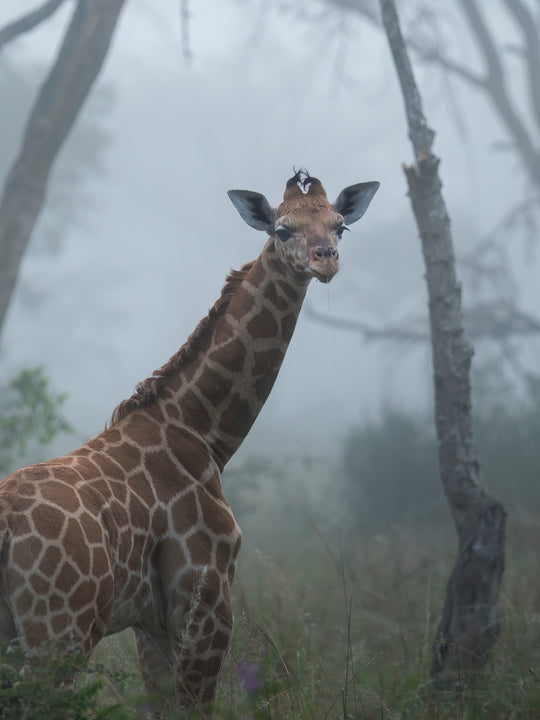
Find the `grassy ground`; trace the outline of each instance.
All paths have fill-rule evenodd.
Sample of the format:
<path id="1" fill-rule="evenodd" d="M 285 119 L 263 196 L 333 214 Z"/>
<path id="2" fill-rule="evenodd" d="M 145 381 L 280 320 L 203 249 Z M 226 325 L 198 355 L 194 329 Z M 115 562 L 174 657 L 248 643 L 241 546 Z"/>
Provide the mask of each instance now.
<path id="1" fill-rule="evenodd" d="M 540 523 L 538 516 L 513 513 L 509 515 L 506 565 L 501 600 L 504 617 L 501 634 L 488 667 L 478 676 L 461 671 L 454 689 L 441 691 L 429 679 L 431 648 L 444 598 L 445 588 L 455 557 L 454 539 L 449 520 L 439 524 L 437 530 L 419 522 L 386 534 L 372 532 L 349 542 L 329 538 L 314 522 L 307 521 L 305 511 L 295 516 L 293 503 L 288 504 L 285 526 L 272 534 L 261 531 L 261 550 L 257 550 L 256 523 L 247 521 L 241 560 L 234 588 L 235 629 L 233 643 L 220 679 L 215 712 L 215 720 L 540 720 L 540 576 L 538 570 Z M 56 662 L 56 686 L 50 680 L 54 662 L 36 664 L 27 680 L 0 661 L 0 703 L 2 720 L 87 720 L 124 720 L 144 717 L 138 710 L 145 702 L 131 632 L 102 640 L 92 660 L 91 672 L 81 676 L 76 704 L 59 692 L 58 679 L 71 670 Z M 204 719 L 204 713 L 194 712 L 191 717 Z M 181 717 L 170 712 L 169 720 Z"/>
<path id="2" fill-rule="evenodd" d="M 479 677 L 462 673 L 453 691 L 438 691 L 429 680 L 432 643 L 444 597 L 445 585 L 455 556 L 451 540 L 403 531 L 391 537 L 380 535 L 356 542 L 354 546 L 333 548 L 314 531 L 299 554 L 289 551 L 276 555 L 245 549 L 234 592 L 236 620 L 233 646 L 220 680 L 215 716 L 220 720 L 476 720 L 540 720 L 540 580 L 538 572 L 539 524 L 524 519 L 510 521 L 507 562 L 502 598 L 504 625 L 490 664 Z M 102 642 L 95 659 L 124 679 L 109 680 L 103 692 L 103 702 L 133 707 L 142 687 L 136 675 L 136 657 L 129 633 Z"/>

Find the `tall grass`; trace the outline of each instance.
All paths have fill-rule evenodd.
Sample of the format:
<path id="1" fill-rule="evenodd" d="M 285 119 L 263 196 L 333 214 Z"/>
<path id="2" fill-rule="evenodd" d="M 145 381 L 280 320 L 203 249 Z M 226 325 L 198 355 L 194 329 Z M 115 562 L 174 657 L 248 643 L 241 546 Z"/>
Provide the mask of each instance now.
<path id="1" fill-rule="evenodd" d="M 503 629 L 490 662 L 480 675 L 460 674 L 453 690 L 439 691 L 429 678 L 432 643 L 443 601 L 445 586 L 454 558 L 453 543 L 441 533 L 433 543 L 409 531 L 373 537 L 345 546 L 322 541 L 315 528 L 299 553 L 294 546 L 278 555 L 252 550 L 244 551 L 234 592 L 235 628 L 233 643 L 221 675 L 214 712 L 216 720 L 488 720 L 540 720 L 540 585 L 536 556 L 540 532 L 513 519 L 502 598 L 504 617 Z M 133 642 L 128 632 L 116 638 L 107 639 L 98 650 L 97 660 L 108 667 L 112 678 L 102 690 L 104 704 L 123 702 L 135 718 L 143 691 L 137 673 Z M 524 545 L 520 533 L 534 534 L 536 544 Z M 192 718 L 206 718 L 203 710 L 192 713 Z M 172 711 L 168 717 L 172 720 L 182 716 Z"/>
<path id="2" fill-rule="evenodd" d="M 441 535 L 435 543 L 403 531 L 390 536 L 380 535 L 342 547 L 321 540 L 315 529 L 299 553 L 292 547 L 278 555 L 248 549 L 243 555 L 234 592 L 236 622 L 233 642 L 220 679 L 214 717 L 220 720 L 540 720 L 540 585 L 536 558 L 540 529 L 535 532 L 536 545 L 522 545 L 519 530 L 531 538 L 532 529 L 526 524 L 511 535 L 502 597 L 504 627 L 488 667 L 479 675 L 461 674 L 453 690 L 438 691 L 429 679 L 432 643 L 454 554 L 452 544 Z M 127 632 L 103 641 L 79 681 L 78 714 L 72 713 L 68 701 L 59 699 L 58 663 L 52 662 L 49 677 L 42 666 L 22 695 L 18 710 L 1 717 L 39 718 L 35 711 L 36 701 L 42 709 L 55 698 L 59 708 L 42 716 L 49 718 L 141 718 L 145 702 L 132 636 Z M 14 686 L 13 680 L 0 691 L 1 705 L 5 707 Z M 190 716 L 203 719 L 208 713 L 201 709 Z M 172 710 L 167 717 L 175 720 L 182 716 Z M 14 679 L 21 684 L 20 673 Z"/>
<path id="3" fill-rule="evenodd" d="M 484 718 L 507 720 L 540 718 L 540 644 L 539 583 L 531 572 L 526 581 L 521 569 L 534 558 L 511 547 L 503 595 L 504 628 L 488 668 L 479 676 L 461 675 L 453 691 L 438 691 L 429 679 L 432 643 L 453 558 L 446 545 L 434 547 L 408 536 L 382 537 L 350 549 L 345 563 L 337 563 L 320 548 L 314 548 L 313 556 L 300 563 L 281 557 L 278 571 L 276 561 L 259 555 L 250 557 L 243 567 L 241 587 L 237 589 L 237 605 L 241 610 L 230 664 L 225 675 L 233 688 L 234 660 L 245 657 L 260 664 L 263 686 L 256 696 L 255 710 L 244 716 L 256 718 L 282 718 L 424 720 Z M 222 711 L 222 718 L 245 717 L 233 712 Z"/>
<path id="4" fill-rule="evenodd" d="M 213 718 L 226 720 L 540 720 L 540 507 L 537 478 L 537 433 L 528 430 L 537 425 L 528 420 L 517 427 L 512 418 L 504 418 L 501 429 L 485 464 L 493 487 L 509 509 L 506 565 L 501 597 L 503 616 L 502 631 L 485 671 L 474 676 L 459 667 L 455 687 L 441 692 L 429 677 L 433 642 L 456 552 L 454 531 L 441 492 L 423 491 L 436 481 L 433 454 L 426 454 L 429 437 L 418 440 L 400 417 L 356 436 L 349 446 L 349 471 L 312 462 L 288 461 L 253 463 L 224 480 L 225 492 L 245 533 L 238 572 L 232 591 L 236 630 L 220 679 Z M 112 708 L 135 720 L 143 717 L 146 700 L 139 674 L 132 634 L 126 632 L 101 642 L 89 667 L 84 667 L 79 685 L 91 719 Z M 63 686 L 51 668 L 51 681 L 39 674 L 39 685 L 46 690 Z M 403 493 L 393 507 L 389 501 L 403 484 L 410 487 L 414 479 L 417 493 Z M 0 689 L 0 706 L 15 686 L 13 682 Z M 352 455 L 363 442 L 361 473 Z M 38 718 L 24 709 L 24 697 L 18 715 L 0 717 Z M 201 720 L 210 714 L 200 707 L 189 716 Z M 46 720 L 80 717 L 75 714 L 54 715 L 51 711 Z M 176 720 L 183 716 L 171 710 L 167 720 Z M 20 691 L 29 702 L 34 689 Z M 413 453 L 426 457 L 411 462 Z"/>

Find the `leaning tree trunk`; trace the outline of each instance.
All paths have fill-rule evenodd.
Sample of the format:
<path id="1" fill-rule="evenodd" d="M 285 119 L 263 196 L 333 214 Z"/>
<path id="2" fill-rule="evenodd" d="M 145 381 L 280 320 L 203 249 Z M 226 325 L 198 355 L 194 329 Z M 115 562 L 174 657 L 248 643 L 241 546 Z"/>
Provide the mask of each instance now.
<path id="1" fill-rule="evenodd" d="M 19 267 L 45 198 L 48 178 L 59 149 L 66 138 L 104 62 L 119 15 L 125 0 L 78 0 L 74 14 L 55 63 L 41 89 L 28 121 L 20 151 L 8 175 L 0 207 L 0 328 L 1 330 L 16 282 Z"/>
<path id="2" fill-rule="evenodd" d="M 416 163 L 404 168 L 413 210 L 421 239 L 428 288 L 435 398 L 435 415 L 440 475 L 458 535 L 458 556 L 448 583 L 446 599 L 436 638 L 431 674 L 444 682 L 456 677 L 456 672 L 483 666 L 489 651 L 497 639 L 500 621 L 498 598 L 504 566 L 504 544 L 505 510 L 480 485 L 478 463 L 473 442 L 470 380 L 471 348 L 464 334 L 460 287 L 457 281 L 449 219 L 442 195 L 438 169 L 439 160 L 431 151 L 434 133 L 427 125 L 400 28 L 393 0 L 380 0 L 384 24 L 401 86 Z"/>

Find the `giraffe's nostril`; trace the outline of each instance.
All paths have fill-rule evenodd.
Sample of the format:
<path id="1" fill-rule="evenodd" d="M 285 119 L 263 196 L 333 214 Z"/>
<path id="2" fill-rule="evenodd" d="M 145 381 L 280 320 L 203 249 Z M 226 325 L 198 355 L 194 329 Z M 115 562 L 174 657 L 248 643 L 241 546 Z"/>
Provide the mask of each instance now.
<path id="1" fill-rule="evenodd" d="M 321 246 L 314 249 L 313 252 L 313 257 L 318 260 L 326 258 L 333 258 L 337 257 L 337 250 L 330 246 L 324 246 L 326 247 Z"/>

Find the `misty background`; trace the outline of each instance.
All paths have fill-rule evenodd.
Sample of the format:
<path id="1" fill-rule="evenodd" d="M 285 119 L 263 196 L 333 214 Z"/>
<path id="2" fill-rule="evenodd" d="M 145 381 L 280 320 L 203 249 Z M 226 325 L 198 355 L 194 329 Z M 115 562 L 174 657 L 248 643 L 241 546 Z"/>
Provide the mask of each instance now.
<path id="1" fill-rule="evenodd" d="M 256 257 L 266 238 L 243 223 L 225 194 L 231 188 L 258 190 L 277 206 L 293 167 L 305 166 L 324 183 L 331 200 L 348 184 L 378 179 L 382 186 L 366 215 L 341 243 L 342 271 L 328 287 L 313 281 L 282 370 L 269 400 L 239 454 L 334 456 L 351 426 L 379 418 L 390 407 L 431 415 L 431 365 L 429 343 L 372 340 L 338 326 L 341 318 L 361 322 L 372 328 L 427 328 L 426 296 L 420 247 L 400 163 L 412 162 L 399 90 L 383 33 L 362 17 L 330 3 L 201 0 L 189 4 L 189 23 L 182 27 L 179 2 L 132 0 L 124 8 L 105 66 L 58 161 L 49 187 L 48 202 L 24 260 L 1 342 L 1 376 L 8 377 L 19 367 L 43 365 L 55 391 L 67 393 L 63 413 L 76 431 L 57 439 L 52 452 L 62 454 L 103 429 L 115 406 L 177 350 L 217 298 L 228 271 Z M 533 213 L 528 222 L 491 234 L 514 206 L 534 194 L 524 170 L 507 144 L 505 132 L 483 94 L 412 55 L 429 123 L 437 132 L 434 150 L 442 159 L 441 173 L 459 263 L 490 235 L 484 255 L 498 271 L 495 284 L 460 266 L 465 306 L 474 299 L 489 301 L 504 292 L 525 311 L 535 315 L 539 297 L 537 246 Z M 0 64 L 2 142 L 0 150 L 0 172 L 3 178 L 16 153 L 30 105 L 55 56 L 73 7 L 69 2 L 51 20 L 4 48 Z M 479 388 L 498 388 L 483 395 L 491 401 L 524 393 L 523 377 L 534 369 L 539 340 L 530 336 L 504 344 L 472 338 Z M 421 2 L 401 3 L 406 32 L 437 33 L 449 54 L 481 71 L 481 60 L 457 7 L 440 0 L 430 3 L 439 18 L 436 28 L 422 22 Z M 505 47 L 516 40 L 504 14 L 490 2 L 489 23 Z M 28 0 L 5 0 L 0 8 L 0 27 L 35 5 Z M 524 102 L 516 71 L 515 103 Z M 322 324 L 310 317 L 313 310 L 331 322 Z"/>
<path id="2" fill-rule="evenodd" d="M 343 236 L 340 273 L 328 286 L 313 281 L 275 387 L 249 435 L 223 475 L 224 493 L 243 531 L 243 545 L 233 591 L 236 622 L 233 643 L 218 692 L 230 718 L 255 716 L 256 702 L 265 717 L 311 717 L 413 717 L 419 719 L 536 717 L 540 703 L 540 586 L 537 569 L 540 540 L 540 416 L 538 243 L 540 170 L 540 4 L 532 0 L 398 0 L 397 4 L 429 127 L 433 129 L 463 295 L 464 322 L 474 353 L 472 368 L 474 439 L 487 492 L 476 486 L 476 454 L 471 453 L 470 475 L 438 463 L 437 440 L 459 438 L 468 458 L 468 418 L 452 436 L 440 405 L 435 429 L 425 267 L 402 164 L 414 164 L 400 90 L 376 0 L 130 0 L 124 4 L 102 71 L 54 165 L 43 210 L 26 251 L 0 338 L 0 477 L 18 466 L 66 453 L 101 431 L 120 402 L 176 352 L 218 298 L 228 272 L 257 257 L 267 238 L 244 223 L 227 197 L 227 189 L 258 190 L 277 206 L 295 167 L 320 177 L 332 201 L 346 185 L 377 180 L 382 184 L 365 216 Z M 77 3 L 48 1 L 53 16 L 6 44 L 5 26 L 38 5 L 38 0 L 4 0 L 0 5 L 0 183 L 4 184 L 21 143 L 33 102 L 56 57 Z M 483 560 L 498 598 L 500 577 L 501 634 L 482 678 L 464 676 L 454 699 L 430 685 L 434 664 L 453 635 L 441 631 L 449 608 L 484 610 L 499 603 L 468 589 L 471 577 L 479 588 L 485 576 L 470 559 L 476 552 Z M 95 657 L 139 677 L 131 632 L 100 641 Z M 240 665 L 257 669 L 265 686 L 251 697 L 237 672 Z M 495 46 L 489 63 L 473 27 L 477 9 Z M 132 710 L 132 687 L 119 676 L 106 686 Z M 486 517 L 498 522 L 499 554 L 486 554 Z M 17 197 L 32 187 L 25 164 L 13 183 Z M 464 533 L 462 488 L 472 479 L 466 510 L 473 531 Z M 451 396 L 462 417 L 468 416 L 468 391 Z M 453 603 L 452 594 L 465 585 L 472 605 Z M 482 622 L 482 637 L 498 638 L 498 623 Z M 453 376 L 459 354 L 454 351 L 446 374 Z M 68 112 L 55 115 L 54 130 L 60 128 Z M 433 334 L 450 332 L 443 321 Z"/>

